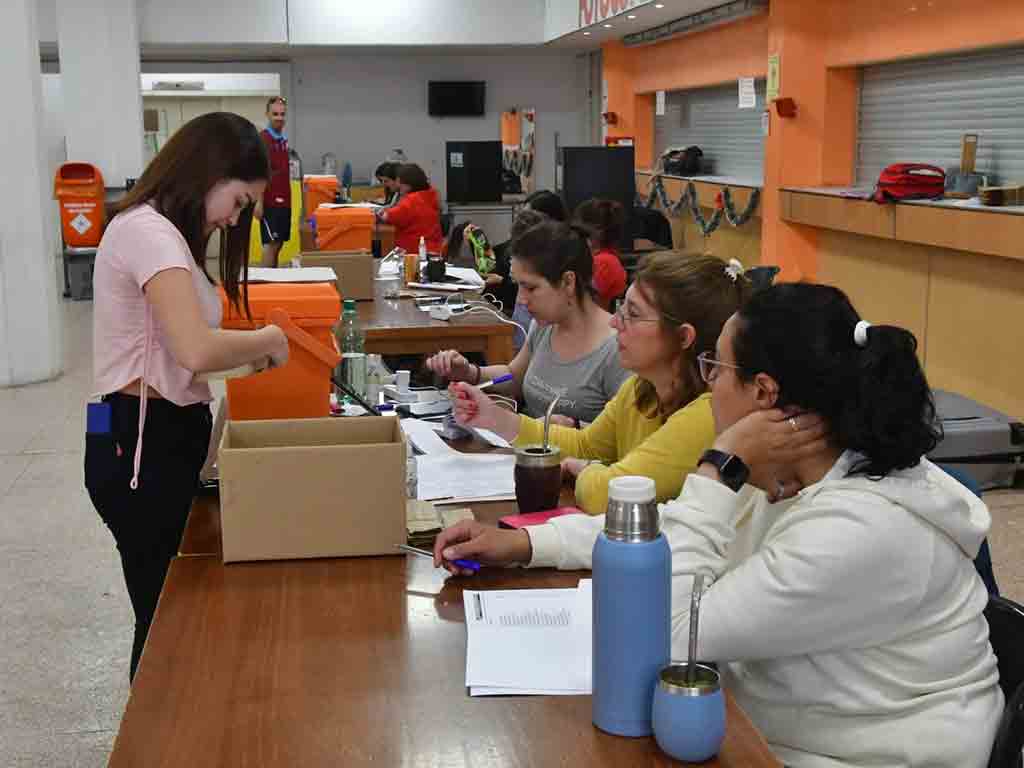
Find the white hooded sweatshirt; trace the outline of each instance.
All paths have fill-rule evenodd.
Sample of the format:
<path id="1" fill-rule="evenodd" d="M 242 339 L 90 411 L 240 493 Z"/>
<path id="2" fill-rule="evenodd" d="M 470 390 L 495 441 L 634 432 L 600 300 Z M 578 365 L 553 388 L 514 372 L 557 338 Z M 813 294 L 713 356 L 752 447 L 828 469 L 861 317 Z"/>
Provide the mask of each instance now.
<path id="1" fill-rule="evenodd" d="M 689 474 L 678 500 L 661 506 L 662 529 L 672 550 L 672 658 L 685 658 L 692 573 L 703 570 L 711 582 L 701 602 L 699 658 L 722 662 L 726 685 L 784 763 L 795 768 L 862 768 L 873 767 L 985 768 L 1004 703 L 984 612 L 988 594 L 972 563 L 990 526 L 990 513 L 977 497 L 928 461 L 877 481 L 847 474 L 859 456 L 847 451 L 822 480 L 787 502 L 770 505 L 762 492 L 747 486 L 738 493 L 705 476 Z M 590 568 L 593 546 L 604 518 L 571 514 L 528 529 L 533 549 L 531 567 Z"/>

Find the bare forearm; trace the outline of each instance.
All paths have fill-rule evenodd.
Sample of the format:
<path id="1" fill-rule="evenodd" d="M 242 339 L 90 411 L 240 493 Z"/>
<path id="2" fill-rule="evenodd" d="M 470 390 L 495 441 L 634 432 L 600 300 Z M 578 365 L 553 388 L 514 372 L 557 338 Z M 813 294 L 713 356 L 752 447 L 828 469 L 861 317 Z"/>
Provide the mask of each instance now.
<path id="1" fill-rule="evenodd" d="M 268 357 L 273 348 L 275 329 L 270 326 L 254 331 L 210 329 L 208 336 L 199 344 L 194 352 L 195 358 L 192 362 L 191 370 L 198 373 L 231 369 Z"/>

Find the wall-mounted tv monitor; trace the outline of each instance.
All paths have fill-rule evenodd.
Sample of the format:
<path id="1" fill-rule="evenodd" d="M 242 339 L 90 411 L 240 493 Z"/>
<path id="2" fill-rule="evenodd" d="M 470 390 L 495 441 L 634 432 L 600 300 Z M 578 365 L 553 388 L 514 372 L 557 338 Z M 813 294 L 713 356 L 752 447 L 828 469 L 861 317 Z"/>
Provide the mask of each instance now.
<path id="1" fill-rule="evenodd" d="M 486 83 L 482 81 L 428 81 L 428 114 L 437 117 L 472 116 L 485 116 L 485 99 Z"/>

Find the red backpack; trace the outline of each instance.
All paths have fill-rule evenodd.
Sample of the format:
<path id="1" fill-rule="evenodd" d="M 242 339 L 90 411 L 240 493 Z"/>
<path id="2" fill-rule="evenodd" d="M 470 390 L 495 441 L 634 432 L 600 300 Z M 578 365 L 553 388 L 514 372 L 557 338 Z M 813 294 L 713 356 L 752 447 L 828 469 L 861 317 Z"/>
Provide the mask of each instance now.
<path id="1" fill-rule="evenodd" d="M 937 199 L 943 197 L 945 186 L 945 172 L 940 168 L 932 165 L 913 163 L 892 164 L 883 169 L 870 199 L 880 203 L 917 199 Z"/>

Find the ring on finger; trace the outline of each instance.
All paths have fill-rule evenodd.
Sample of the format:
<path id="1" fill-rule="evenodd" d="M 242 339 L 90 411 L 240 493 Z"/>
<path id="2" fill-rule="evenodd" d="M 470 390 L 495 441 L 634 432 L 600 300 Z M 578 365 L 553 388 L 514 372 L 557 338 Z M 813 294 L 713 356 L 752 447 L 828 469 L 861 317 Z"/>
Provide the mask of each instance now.
<path id="1" fill-rule="evenodd" d="M 788 420 L 794 431 L 799 431 L 799 427 L 797 421 L 795 417 L 790 417 Z"/>

